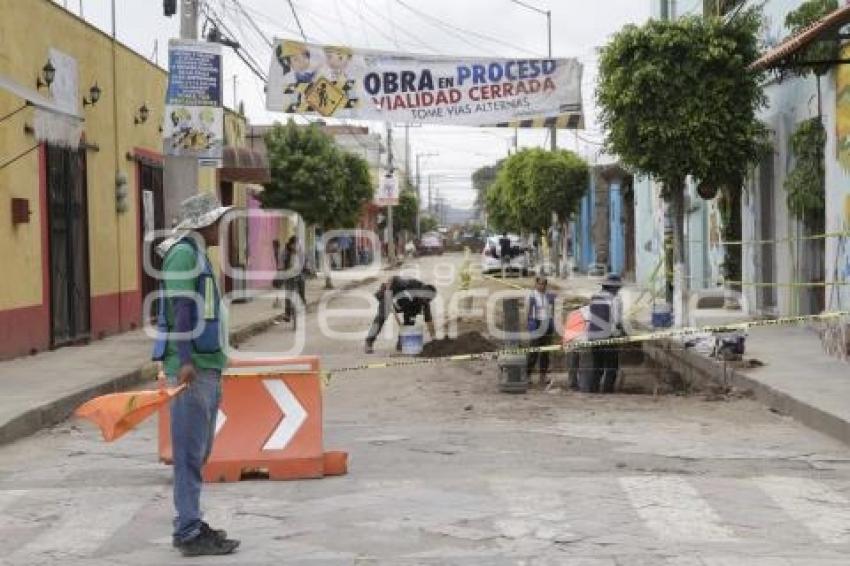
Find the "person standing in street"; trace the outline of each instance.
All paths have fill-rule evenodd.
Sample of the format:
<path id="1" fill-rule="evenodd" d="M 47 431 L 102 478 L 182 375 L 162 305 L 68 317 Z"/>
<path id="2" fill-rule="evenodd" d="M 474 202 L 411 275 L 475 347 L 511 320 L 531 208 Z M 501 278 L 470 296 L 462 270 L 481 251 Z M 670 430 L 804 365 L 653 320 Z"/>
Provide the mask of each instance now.
<path id="1" fill-rule="evenodd" d="M 292 294 L 296 294 L 300 299 L 303 306 L 306 306 L 306 294 L 304 273 L 305 269 L 305 259 L 303 249 L 298 241 L 297 236 L 293 235 L 288 240 L 282 251 L 280 264 L 282 270 L 285 274 L 285 286 L 287 293 L 287 299 L 285 303 L 284 321 L 289 322 L 293 314 L 293 303 L 291 298 Z"/>
<path id="2" fill-rule="evenodd" d="M 416 317 L 422 313 L 431 337 L 435 337 L 435 330 L 430 308 L 430 304 L 436 295 L 436 288 L 432 285 L 424 283 L 416 279 L 395 276 L 381 285 L 375 296 L 378 301 L 378 310 L 367 334 L 365 352 L 369 354 L 373 353 L 373 345 L 385 322 L 390 313 L 402 313 L 405 327 L 414 325 Z M 396 349 L 401 351 L 401 340 L 399 336 Z"/>
<path id="3" fill-rule="evenodd" d="M 620 276 L 614 273 L 608 273 L 601 283 L 601 290 L 592 296 L 590 306 L 590 316 L 588 328 L 588 336 L 590 340 L 602 340 L 619 337 L 623 334 L 622 317 L 622 298 L 618 295 L 623 283 Z M 582 380 L 581 375 L 579 383 L 581 390 L 585 392 L 597 392 L 610 393 L 614 392 L 619 370 L 619 348 L 615 345 L 601 345 L 592 347 L 593 369 L 588 380 Z"/>
<path id="4" fill-rule="evenodd" d="M 527 308 L 527 329 L 533 336 L 530 342 L 530 347 L 539 347 L 551 345 L 555 333 L 554 324 L 554 308 L 555 298 L 554 294 L 547 292 L 548 282 L 546 277 L 538 276 L 535 280 L 535 288 L 529 297 Z M 529 376 L 539 361 L 540 373 L 539 384 L 543 386 L 549 383 L 547 375 L 549 367 L 549 353 L 533 351 L 528 353 L 527 362 L 527 369 Z"/>
<path id="5" fill-rule="evenodd" d="M 157 323 L 157 337 L 152 358 L 161 363 L 169 385 L 186 384 L 188 388 L 171 402 L 171 435 L 174 474 L 173 493 L 176 516 L 174 521 L 173 544 L 184 556 L 221 555 L 233 553 L 240 544 L 238 540 L 229 539 L 223 530 L 215 530 L 202 520 L 200 501 L 202 485 L 202 468 L 211 452 L 220 397 L 222 372 L 228 362 L 221 337 L 227 335 L 216 279 L 207 255 L 207 248 L 218 245 L 221 219 L 230 208 L 221 206 L 213 195 L 203 194 L 186 199 L 181 206 L 181 219 L 173 235 L 161 244 L 157 251 L 164 257 Z"/>
<path id="6" fill-rule="evenodd" d="M 499 254 L 501 265 L 503 279 L 506 275 L 506 271 L 510 268 L 511 256 L 512 256 L 511 241 L 507 233 L 505 231 L 499 239 Z"/>

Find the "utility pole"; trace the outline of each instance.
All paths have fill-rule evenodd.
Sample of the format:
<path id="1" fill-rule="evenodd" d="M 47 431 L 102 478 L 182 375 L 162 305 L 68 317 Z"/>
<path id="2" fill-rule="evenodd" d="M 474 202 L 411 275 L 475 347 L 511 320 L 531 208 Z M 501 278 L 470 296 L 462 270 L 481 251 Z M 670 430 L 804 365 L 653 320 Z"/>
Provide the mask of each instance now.
<path id="1" fill-rule="evenodd" d="M 429 175 L 428 180 L 428 212 L 430 216 L 432 213 L 432 177 L 433 176 Z"/>
<path id="2" fill-rule="evenodd" d="M 550 229 L 552 244 L 550 253 L 556 277 L 560 272 L 560 262 L 559 247 L 560 234 L 558 228 L 559 220 L 554 212 L 553 214 Z M 547 24 L 547 55 L 550 60 L 552 56 L 551 10 L 543 10 L 527 3 L 522 0 L 511 0 L 513 3 L 538 13 L 546 16 Z M 557 140 L 556 117 L 550 127 L 549 137 L 550 139 L 550 151 L 557 151 Z"/>
<path id="3" fill-rule="evenodd" d="M 421 217 L 422 199 L 421 182 L 420 159 L 438 155 L 440 154 L 435 152 L 433 153 L 418 153 L 416 156 L 416 177 L 417 199 L 416 224 L 417 239 L 421 238 Z"/>
<path id="4" fill-rule="evenodd" d="M 387 208 L 388 245 L 388 253 L 390 265 L 394 267 L 396 262 L 395 243 L 393 224 L 393 206 L 390 204 Z M 393 154 L 392 129 L 392 124 L 387 121 L 387 144 L 388 158 L 387 175 L 394 175 Z"/>
<path id="5" fill-rule="evenodd" d="M 176 218 L 181 201 L 190 196 L 197 191 L 199 170 L 197 157 L 182 157 L 166 155 L 164 160 L 163 177 L 165 200 L 166 225 Z M 198 40 L 199 0 L 178 0 L 180 24 L 180 39 L 193 40 Z"/>
<path id="6" fill-rule="evenodd" d="M 233 73 L 232 81 L 233 79 L 233 109 L 234 111 L 238 111 L 237 95 L 237 75 Z"/>
<path id="7" fill-rule="evenodd" d="M 181 17 L 180 38 L 183 39 L 198 40 L 199 0 L 182 0 L 181 4 L 180 19 Z"/>

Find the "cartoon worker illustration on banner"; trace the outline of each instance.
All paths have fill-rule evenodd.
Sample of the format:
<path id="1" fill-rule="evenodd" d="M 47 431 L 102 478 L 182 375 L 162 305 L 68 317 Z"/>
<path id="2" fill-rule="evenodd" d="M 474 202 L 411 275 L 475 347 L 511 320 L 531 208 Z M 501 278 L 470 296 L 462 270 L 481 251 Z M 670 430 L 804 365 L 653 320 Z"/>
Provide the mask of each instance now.
<path id="1" fill-rule="evenodd" d="M 324 116 L 332 116 L 339 108 L 355 108 L 358 99 L 351 95 L 354 80 L 349 78 L 347 70 L 353 56 L 352 50 L 346 47 L 329 46 L 319 49 L 296 41 L 283 41 L 275 47 L 275 58 L 282 71 L 282 90 L 284 111 L 288 113 L 318 113 Z"/>
<path id="2" fill-rule="evenodd" d="M 316 45 L 288 40 L 277 40 L 270 66 L 266 106 L 269 110 L 337 118 L 464 125 L 494 125 L 514 120 L 562 120 L 577 128 L 583 124 L 581 89 L 582 64 L 574 58 L 557 59 L 543 58 L 515 59 L 413 55 L 329 45 Z"/>

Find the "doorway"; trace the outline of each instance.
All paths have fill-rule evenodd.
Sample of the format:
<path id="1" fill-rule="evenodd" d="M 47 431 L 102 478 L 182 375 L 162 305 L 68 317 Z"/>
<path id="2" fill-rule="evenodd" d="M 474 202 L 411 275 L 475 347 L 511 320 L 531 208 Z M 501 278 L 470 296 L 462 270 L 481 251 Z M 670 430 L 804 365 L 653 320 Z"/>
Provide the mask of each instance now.
<path id="1" fill-rule="evenodd" d="M 90 335 L 90 298 L 86 158 L 84 149 L 75 150 L 50 145 L 46 147 L 50 305 L 51 331 L 51 348 L 86 340 Z"/>
<path id="2" fill-rule="evenodd" d="M 140 246 L 141 254 L 147 254 L 148 262 L 142 255 L 141 268 L 142 272 L 141 281 L 141 296 L 143 306 L 146 297 L 157 291 L 159 280 L 145 270 L 145 265 L 150 265 L 156 270 L 161 270 L 162 258 L 153 250 L 162 242 L 162 237 L 153 237 L 154 231 L 161 231 L 166 228 L 165 222 L 163 186 L 163 170 L 160 165 L 143 162 L 138 162 L 139 196 L 139 204 Z M 156 302 L 151 300 L 149 312 L 142 315 L 152 319 L 156 314 Z"/>

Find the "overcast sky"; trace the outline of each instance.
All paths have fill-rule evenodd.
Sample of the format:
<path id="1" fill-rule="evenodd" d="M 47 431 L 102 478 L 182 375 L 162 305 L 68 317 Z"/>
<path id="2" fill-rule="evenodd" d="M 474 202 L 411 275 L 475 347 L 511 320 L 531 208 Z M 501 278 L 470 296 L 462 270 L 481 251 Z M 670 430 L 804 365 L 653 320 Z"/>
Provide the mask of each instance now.
<path id="1" fill-rule="evenodd" d="M 415 53 L 511 57 L 546 56 L 547 42 L 545 16 L 505 0 L 294 0 L 294 5 L 309 41 Z M 583 93 L 587 130 L 578 132 L 559 131 L 558 146 L 578 151 L 592 162 L 598 151 L 601 133 L 596 127 L 593 94 L 596 72 L 596 48 L 605 44 L 608 38 L 625 24 L 647 20 L 651 0 L 525 0 L 529 4 L 552 11 L 552 48 L 554 57 L 576 57 L 584 64 Z M 410 129 L 411 154 L 439 151 L 440 155 L 423 160 L 423 175 L 432 174 L 434 185 L 454 206 L 469 207 L 474 199 L 469 176 L 478 166 L 492 163 L 506 155 L 513 142 L 513 130 L 432 126 Z M 168 38 L 179 35 L 179 18 L 164 18 L 161 0 L 115 0 L 118 39 L 149 58 L 158 50 L 158 63 L 166 66 Z M 260 124 L 286 120 L 287 116 L 265 111 L 263 85 L 230 50 L 225 50 L 225 104 L 233 106 L 233 76 L 236 76 L 236 100 L 244 100 L 251 123 Z M 299 32 L 287 0 L 240 0 L 265 37 L 299 38 Z M 210 8 L 220 16 L 267 73 L 272 51 L 231 0 L 206 0 Z M 107 32 L 111 31 L 110 0 L 53 0 L 78 14 L 82 3 L 82 17 Z M 519 147 L 544 145 L 548 136 L 544 130 L 519 130 Z M 423 12 L 454 27 L 448 28 L 414 12 Z M 403 130 L 399 126 L 396 139 L 403 144 Z M 398 158 L 403 160 L 403 146 L 398 145 Z M 369 123 L 373 129 L 384 128 L 380 123 Z"/>

